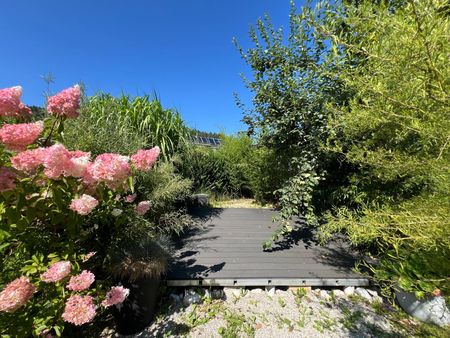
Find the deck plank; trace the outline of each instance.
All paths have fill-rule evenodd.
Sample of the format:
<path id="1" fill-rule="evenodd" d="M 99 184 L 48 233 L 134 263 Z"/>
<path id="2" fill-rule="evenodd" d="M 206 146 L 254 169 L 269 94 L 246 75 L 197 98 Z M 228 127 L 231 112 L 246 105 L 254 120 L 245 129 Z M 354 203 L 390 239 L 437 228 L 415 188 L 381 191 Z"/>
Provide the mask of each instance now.
<path id="1" fill-rule="evenodd" d="M 356 279 L 365 284 L 367 279 L 351 270 L 359 256 L 351 251 L 344 241 L 337 240 L 324 246 L 318 245 L 312 230 L 304 227 L 300 219 L 292 223 L 296 230 L 285 240 L 275 245 L 268 251 L 263 251 L 262 242 L 270 237 L 276 227 L 272 220 L 277 212 L 267 209 L 205 209 L 197 210 L 194 215 L 199 221 L 201 226 L 191 230 L 180 237 L 176 245 L 176 252 L 167 276 L 167 281 L 236 280 L 251 279 L 255 280 L 286 279 L 305 279 L 324 280 L 339 279 L 339 283 L 348 279 L 350 286 Z"/>

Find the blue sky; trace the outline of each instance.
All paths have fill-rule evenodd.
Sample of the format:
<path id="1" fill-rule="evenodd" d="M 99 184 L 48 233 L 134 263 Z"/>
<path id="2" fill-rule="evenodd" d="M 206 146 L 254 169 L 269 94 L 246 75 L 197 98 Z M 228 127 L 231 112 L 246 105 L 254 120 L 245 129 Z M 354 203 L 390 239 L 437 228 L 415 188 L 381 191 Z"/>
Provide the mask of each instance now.
<path id="1" fill-rule="evenodd" d="M 230 133 L 245 129 L 245 125 L 241 122 L 242 112 L 235 104 L 232 92 L 238 92 L 247 102 L 251 97 L 238 74 L 249 71 L 231 41 L 235 36 L 243 46 L 250 46 L 247 29 L 266 12 L 270 14 L 275 25 L 288 27 L 289 0 L 85 0 L 71 1 L 49 0 L 2 0 L 0 15 L 0 29 L 3 33 L 0 54 L 0 88 L 18 85 L 24 86 L 23 101 L 28 104 L 42 105 L 44 101 L 42 93 L 47 87 L 40 76 L 51 72 L 56 80 L 51 89 L 55 92 L 82 81 L 86 86 L 88 96 L 98 90 L 118 95 L 122 92 L 133 95 L 157 92 L 165 107 L 176 108 L 191 127 L 209 131 L 225 130 Z"/>

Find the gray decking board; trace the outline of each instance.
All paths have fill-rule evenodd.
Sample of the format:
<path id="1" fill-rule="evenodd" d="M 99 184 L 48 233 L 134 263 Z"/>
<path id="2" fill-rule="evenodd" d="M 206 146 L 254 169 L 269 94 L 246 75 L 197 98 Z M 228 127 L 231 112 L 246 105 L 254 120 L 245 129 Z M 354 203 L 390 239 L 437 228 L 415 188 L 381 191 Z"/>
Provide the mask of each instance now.
<path id="1" fill-rule="evenodd" d="M 206 285 L 262 285 L 273 284 L 282 285 L 286 283 L 300 285 L 368 285 L 368 279 L 352 271 L 357 257 L 344 242 L 337 240 L 324 247 L 318 245 L 311 230 L 302 226 L 300 219 L 296 224 L 296 229 L 291 236 L 277 244 L 267 251 L 262 249 L 262 242 L 270 237 L 278 225 L 271 221 L 276 212 L 268 209 L 201 209 L 194 214 L 203 225 L 186 233 L 178 241 L 175 255 L 167 276 L 168 285 L 197 285 L 202 283 Z"/>

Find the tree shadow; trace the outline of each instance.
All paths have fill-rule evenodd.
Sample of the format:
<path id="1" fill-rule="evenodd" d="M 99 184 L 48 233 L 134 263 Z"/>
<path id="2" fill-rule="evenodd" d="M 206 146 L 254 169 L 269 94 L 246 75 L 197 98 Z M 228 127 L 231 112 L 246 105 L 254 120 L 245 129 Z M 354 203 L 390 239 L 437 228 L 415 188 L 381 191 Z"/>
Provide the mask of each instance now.
<path id="1" fill-rule="evenodd" d="M 319 244 L 315 236 L 315 232 L 313 228 L 305 226 L 302 220 L 295 221 L 294 230 L 285 236 L 280 240 L 275 242 L 272 246 L 273 247 L 263 250 L 269 252 L 274 252 L 288 250 L 295 246 L 299 246 L 301 242 L 304 245 L 305 249 L 310 249 L 310 248 Z"/>
<path id="2" fill-rule="evenodd" d="M 190 211 L 191 215 L 198 225 L 186 231 L 180 236 L 174 240 L 174 246 L 177 252 L 170 262 L 168 275 L 173 279 L 197 279 L 206 277 L 210 274 L 222 270 L 226 262 L 223 262 L 209 266 L 197 264 L 196 254 L 201 250 L 215 250 L 207 245 L 203 245 L 203 242 L 210 243 L 220 236 L 208 236 L 208 232 L 216 225 L 207 223 L 210 219 L 219 217 L 224 210 L 220 208 L 212 208 L 198 207 Z"/>

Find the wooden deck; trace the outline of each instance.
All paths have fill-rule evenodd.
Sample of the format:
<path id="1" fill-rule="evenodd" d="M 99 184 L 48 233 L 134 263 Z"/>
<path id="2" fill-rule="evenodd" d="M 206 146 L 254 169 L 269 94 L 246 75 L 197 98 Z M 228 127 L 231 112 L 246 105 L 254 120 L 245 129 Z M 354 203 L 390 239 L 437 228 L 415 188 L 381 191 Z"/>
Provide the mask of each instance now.
<path id="1" fill-rule="evenodd" d="M 182 236 L 178 241 L 175 255 L 167 276 L 167 284 L 174 286 L 201 285 L 236 286 L 265 286 L 269 285 L 304 286 L 328 286 L 368 285 L 368 279 L 351 271 L 357 258 L 342 241 L 336 240 L 324 247 L 318 245 L 311 230 L 302 226 L 300 221 L 296 221 L 296 229 L 289 238 L 275 245 L 269 250 L 262 250 L 262 242 L 270 237 L 277 225 L 271 221 L 276 212 L 266 209 L 199 209 L 195 214 L 201 225 L 198 229 L 194 229 Z"/>

